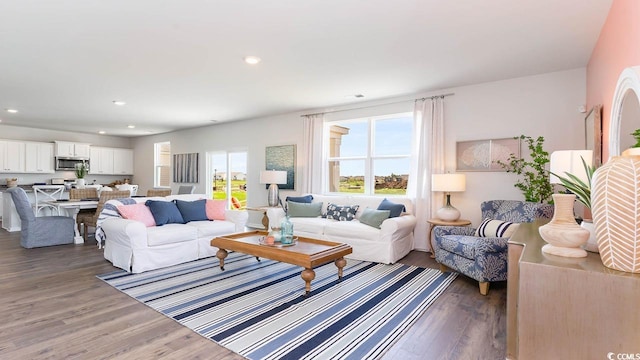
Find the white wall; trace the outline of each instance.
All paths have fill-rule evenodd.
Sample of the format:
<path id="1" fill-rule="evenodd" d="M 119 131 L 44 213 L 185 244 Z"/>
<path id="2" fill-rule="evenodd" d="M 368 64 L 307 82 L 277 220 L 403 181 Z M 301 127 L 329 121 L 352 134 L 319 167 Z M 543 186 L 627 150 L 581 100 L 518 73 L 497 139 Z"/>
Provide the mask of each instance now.
<path id="1" fill-rule="evenodd" d="M 573 70 L 454 88 L 426 94 L 417 94 L 387 101 L 409 100 L 405 103 L 379 107 L 386 110 L 401 111 L 411 110 L 413 106 L 411 99 L 436 94 L 454 92 L 455 96 L 446 97 L 445 114 L 446 158 L 447 170 L 455 172 L 455 141 L 503 138 L 521 135 L 545 136 L 545 149 L 550 152 L 563 149 L 579 149 L 584 147 L 584 114 L 578 112 L 578 106 L 584 104 L 586 93 L 586 76 L 584 68 Z M 304 167 L 301 113 L 288 114 L 230 123 L 134 139 L 135 159 L 135 177 L 142 193 L 153 186 L 153 146 L 155 142 L 170 141 L 172 153 L 184 153 L 197 152 L 201 154 L 200 169 L 200 181 L 195 192 L 206 193 L 205 152 L 218 150 L 246 150 L 248 154 L 248 205 L 255 206 L 266 203 L 267 193 L 263 185 L 259 184 L 259 171 L 265 167 L 265 146 L 296 144 L 298 149 L 296 189 L 300 187 L 300 171 Z M 453 193 L 452 204 L 461 210 L 462 216 L 477 224 L 481 221 L 479 206 L 481 201 L 495 199 L 525 199 L 513 185 L 517 176 L 503 172 L 467 172 L 467 190 L 463 193 Z M 365 109 L 350 112 L 349 116 L 358 117 L 370 110 Z M 332 113 L 326 117 L 334 119 L 345 118 L 344 113 Z M 357 103 L 354 107 L 362 107 L 376 103 Z M 283 197 L 298 191 L 280 191 Z"/>
<path id="2" fill-rule="evenodd" d="M 21 127 L 0 124 L 0 139 L 47 142 L 60 141 L 66 141 L 86 143 L 97 146 L 125 148 L 131 148 L 131 138 L 109 136 L 94 134 L 78 133 L 50 130 Z M 0 183 L 4 184 L 4 179 L 8 177 L 14 177 L 18 178 L 18 184 L 32 184 L 35 182 L 49 182 L 51 178 L 75 178 L 75 174 L 71 171 L 57 171 L 53 174 L 21 174 L 4 173 L 0 174 Z M 98 183 L 104 184 L 109 183 L 117 179 L 122 179 L 122 176 L 113 176 L 93 175 L 89 174 L 86 178 L 88 184 L 94 180 Z"/>

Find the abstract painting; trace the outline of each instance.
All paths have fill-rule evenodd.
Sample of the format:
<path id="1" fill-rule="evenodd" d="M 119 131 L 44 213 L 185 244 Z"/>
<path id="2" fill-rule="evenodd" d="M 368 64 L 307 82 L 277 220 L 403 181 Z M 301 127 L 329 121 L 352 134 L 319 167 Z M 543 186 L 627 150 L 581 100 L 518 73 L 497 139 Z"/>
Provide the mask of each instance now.
<path id="1" fill-rule="evenodd" d="M 286 189 L 295 190 L 295 174 L 296 152 L 296 145 L 284 145 L 280 146 L 272 146 L 266 147 L 265 153 L 266 155 L 266 170 L 274 170 L 287 171 L 287 184 L 278 185 L 278 189 Z M 270 185 L 266 185 L 267 189 Z"/>

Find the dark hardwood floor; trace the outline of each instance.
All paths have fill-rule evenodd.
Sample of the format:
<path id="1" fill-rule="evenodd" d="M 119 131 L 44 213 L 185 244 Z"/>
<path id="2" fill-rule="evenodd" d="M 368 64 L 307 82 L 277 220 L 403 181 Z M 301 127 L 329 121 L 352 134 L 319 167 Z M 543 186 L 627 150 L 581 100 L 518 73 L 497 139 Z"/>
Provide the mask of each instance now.
<path id="1" fill-rule="evenodd" d="M 0 228 L 0 359 L 242 359 L 244 358 L 208 340 L 116 290 L 94 276 L 116 270 L 103 256 L 93 242 L 85 245 L 66 245 L 34 249 L 22 249 L 19 244 L 19 233 L 10 233 Z M 479 295 L 477 282 L 460 275 L 453 283 L 393 347 L 386 355 L 384 359 L 504 359 L 506 335 L 506 283 L 492 284 L 488 296 Z M 427 253 L 413 251 L 400 262 L 418 266 L 439 268 Z"/>

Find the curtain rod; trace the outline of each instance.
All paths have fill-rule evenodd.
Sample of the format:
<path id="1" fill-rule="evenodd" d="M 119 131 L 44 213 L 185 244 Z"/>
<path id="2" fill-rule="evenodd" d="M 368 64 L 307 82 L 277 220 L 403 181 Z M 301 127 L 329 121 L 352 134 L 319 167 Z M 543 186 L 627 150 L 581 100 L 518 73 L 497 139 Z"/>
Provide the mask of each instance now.
<path id="1" fill-rule="evenodd" d="M 322 112 L 305 114 L 301 115 L 301 117 L 309 116 L 314 115 L 327 114 L 346 111 L 357 110 L 375 107 L 401 103 L 412 101 L 416 102 L 417 101 L 423 101 L 427 99 L 431 99 L 432 100 L 438 98 L 442 98 L 455 95 L 455 93 L 447 93 L 443 94 L 425 97 L 412 99 L 413 100 L 405 100 L 386 103 L 367 106 L 358 107 L 339 110 L 335 110 Z"/>

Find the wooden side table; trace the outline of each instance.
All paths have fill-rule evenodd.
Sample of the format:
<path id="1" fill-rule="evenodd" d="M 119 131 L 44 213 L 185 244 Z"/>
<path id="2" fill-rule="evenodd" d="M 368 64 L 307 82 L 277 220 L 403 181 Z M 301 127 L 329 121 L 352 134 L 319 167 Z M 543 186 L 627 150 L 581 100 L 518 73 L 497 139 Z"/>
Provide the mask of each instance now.
<path id="1" fill-rule="evenodd" d="M 437 218 L 433 218 L 426 221 L 430 224 L 428 238 L 430 242 L 431 248 L 431 258 L 435 258 L 434 248 L 433 244 L 432 235 L 432 231 L 435 226 L 467 226 L 471 224 L 471 221 L 464 219 L 459 219 L 454 221 L 450 221 L 442 220 Z"/>
<path id="2" fill-rule="evenodd" d="M 269 224 L 269 220 L 267 215 L 267 211 L 272 208 L 279 208 L 279 206 L 272 207 L 268 206 L 258 206 L 256 207 L 247 207 L 246 210 L 253 211 L 259 211 L 263 213 L 263 216 L 262 223 L 266 231 L 270 230 Z"/>

